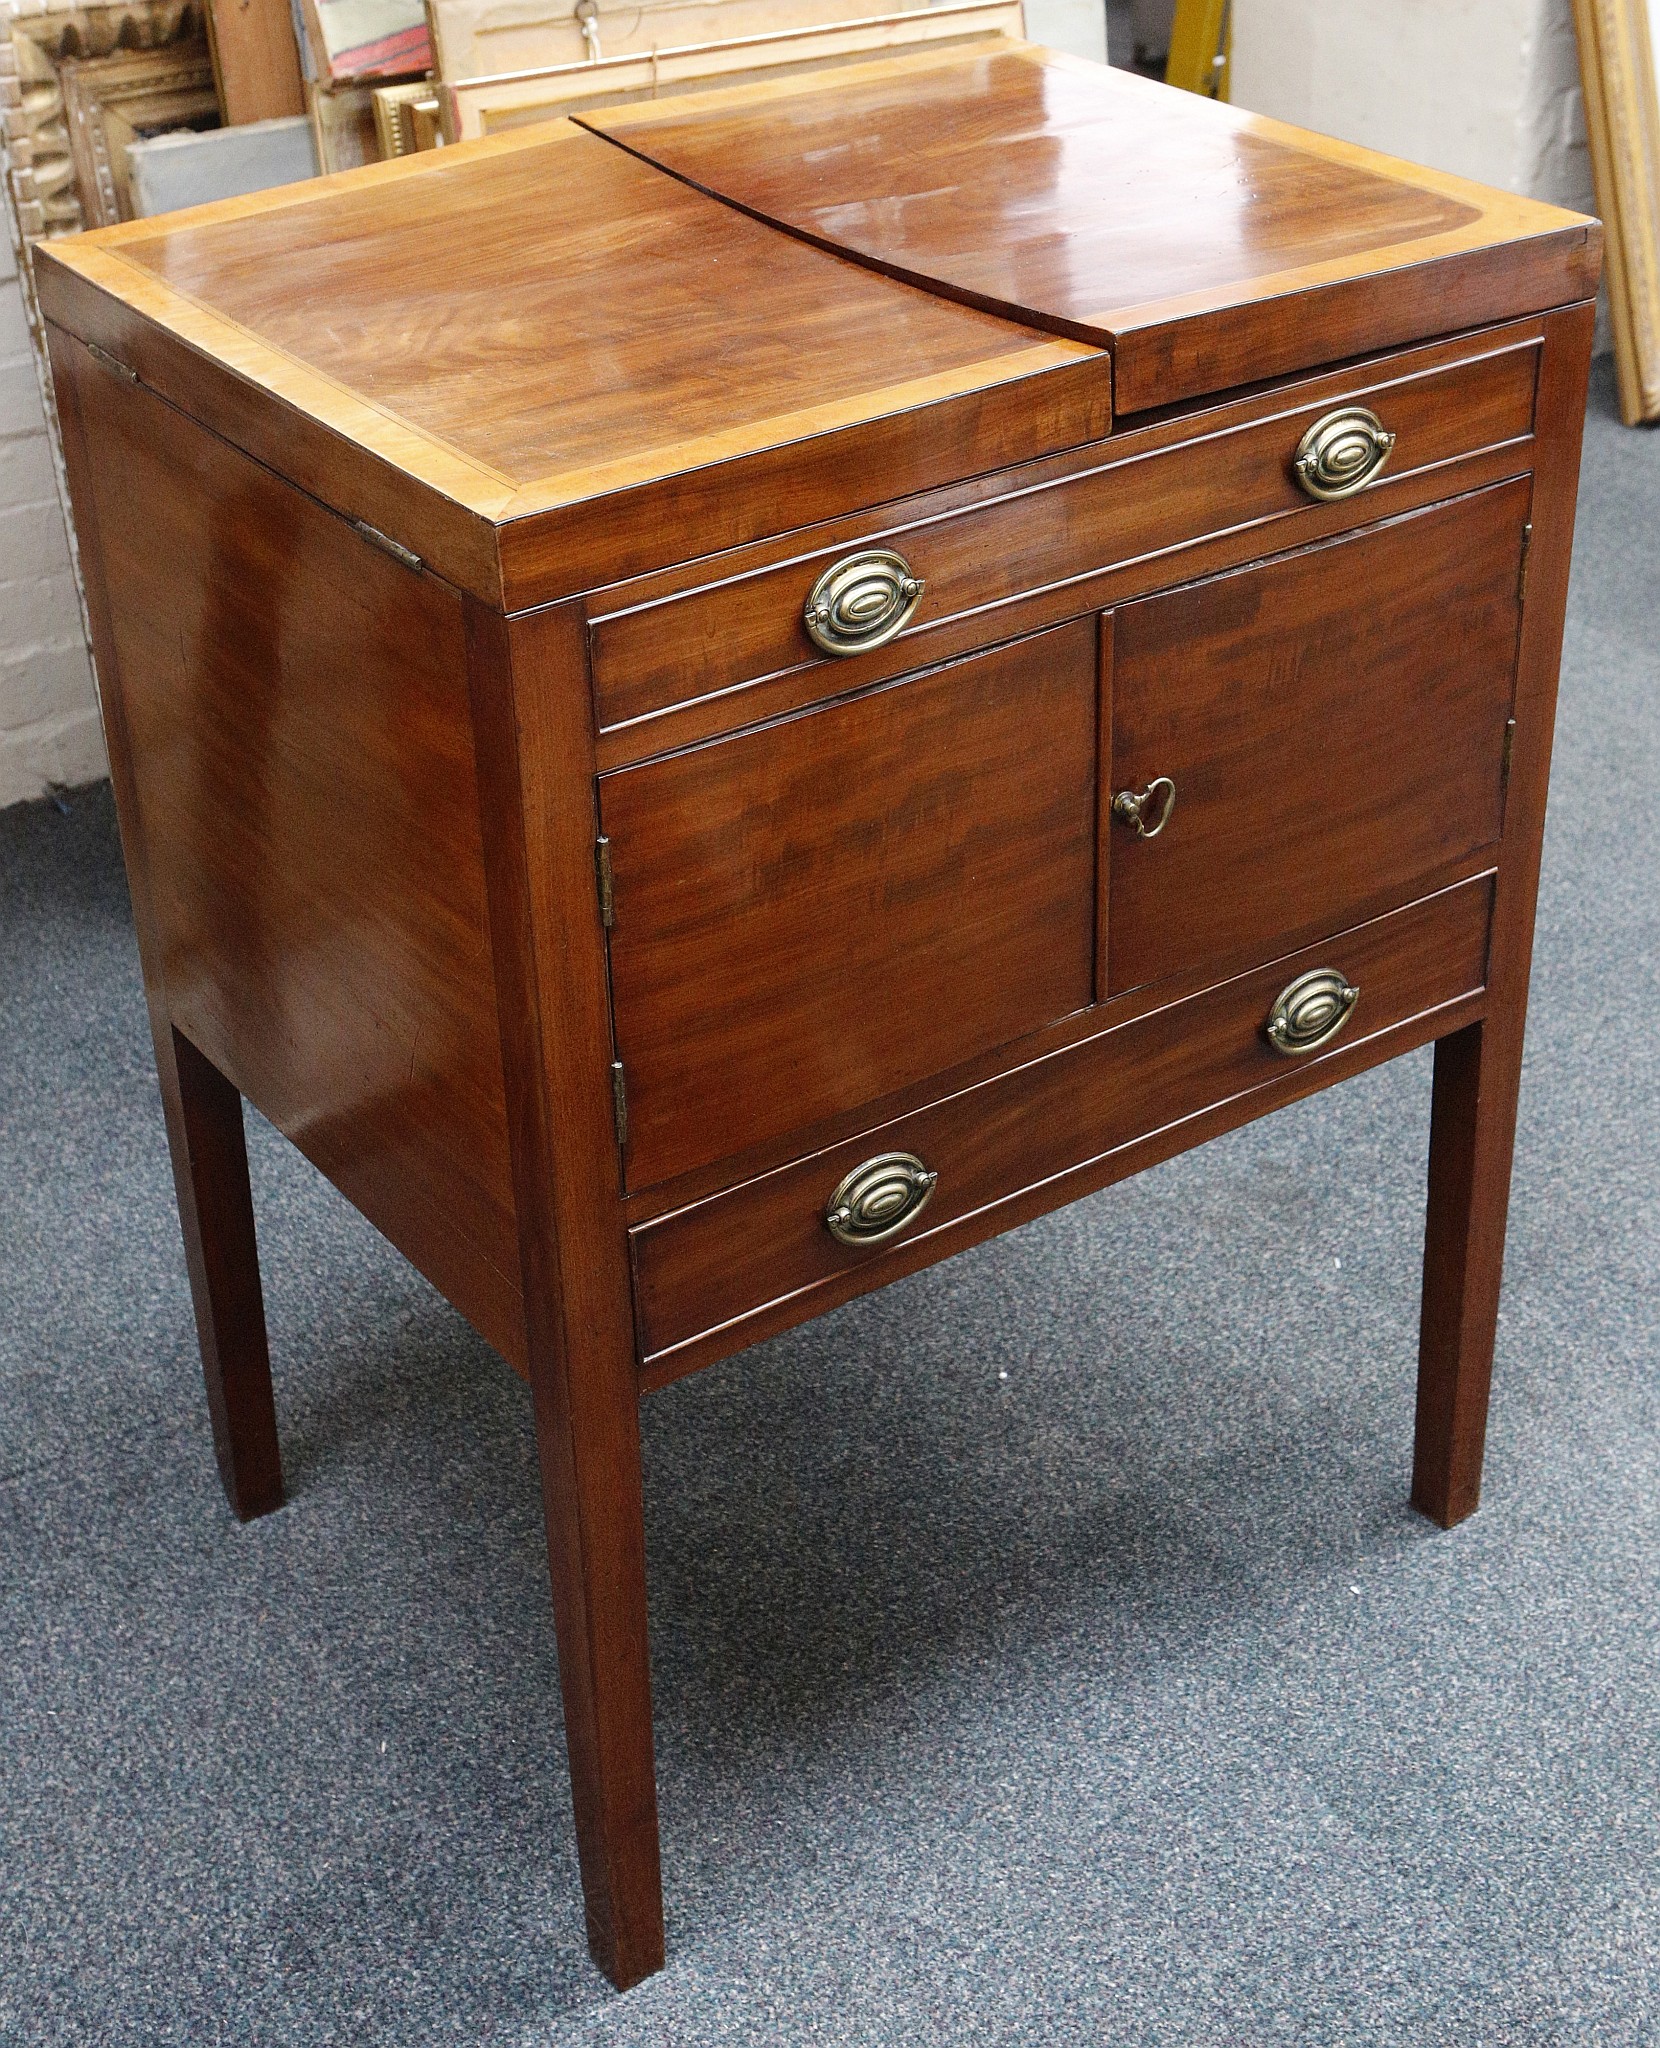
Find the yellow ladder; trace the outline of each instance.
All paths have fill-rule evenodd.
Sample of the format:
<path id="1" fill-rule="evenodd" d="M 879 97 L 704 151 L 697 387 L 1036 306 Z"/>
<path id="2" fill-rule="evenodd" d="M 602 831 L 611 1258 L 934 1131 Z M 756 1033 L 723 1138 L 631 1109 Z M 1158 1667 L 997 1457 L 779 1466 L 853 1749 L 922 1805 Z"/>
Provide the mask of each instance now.
<path id="1" fill-rule="evenodd" d="M 1203 95 L 1223 100 L 1228 99 L 1228 73 L 1231 50 L 1231 0 L 1177 0 L 1166 72 L 1166 83 Z"/>

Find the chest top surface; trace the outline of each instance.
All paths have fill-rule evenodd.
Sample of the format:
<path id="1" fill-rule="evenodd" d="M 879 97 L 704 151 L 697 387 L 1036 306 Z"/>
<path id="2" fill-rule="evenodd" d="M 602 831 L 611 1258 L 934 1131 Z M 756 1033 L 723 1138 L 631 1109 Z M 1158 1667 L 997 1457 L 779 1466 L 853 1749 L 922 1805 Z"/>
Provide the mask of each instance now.
<path id="1" fill-rule="evenodd" d="M 538 599 L 1099 439 L 1117 416 L 1586 295 L 1596 278 L 1596 224 L 999 38 L 981 45 L 613 110 L 45 246 L 38 271 L 47 316 L 326 501 L 403 539 L 455 581 L 512 608 L 511 551 L 538 555 Z"/>
<path id="2" fill-rule="evenodd" d="M 946 58 L 898 59 L 831 82 L 809 76 L 700 98 L 696 105 L 646 104 L 578 118 L 672 172 L 796 233 L 966 302 L 1112 349 L 1118 412 L 1123 414 L 1429 334 L 1449 310 L 1448 292 L 1490 273 L 1481 310 L 1532 311 L 1581 296 L 1596 270 L 1595 230 L 1578 217 L 1054 52 L 1014 44 Z"/>
<path id="3" fill-rule="evenodd" d="M 853 412 L 909 383 L 976 384 L 996 377 L 1001 357 L 1032 361 L 1040 336 L 814 249 L 696 191 L 582 129 L 564 125 L 513 151 L 446 162 L 443 175 L 393 183 L 344 183 L 311 203 L 154 230 L 122 251 L 144 273 L 450 449 L 512 491 L 585 487 L 608 467 L 688 466 L 708 444 L 775 427 L 811 409 Z"/>

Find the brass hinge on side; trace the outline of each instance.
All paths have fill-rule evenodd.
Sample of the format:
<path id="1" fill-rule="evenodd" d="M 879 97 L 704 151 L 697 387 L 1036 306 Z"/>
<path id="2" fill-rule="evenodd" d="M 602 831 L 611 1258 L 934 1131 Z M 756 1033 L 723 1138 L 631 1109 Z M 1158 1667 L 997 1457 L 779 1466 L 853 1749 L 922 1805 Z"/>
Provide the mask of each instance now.
<path id="1" fill-rule="evenodd" d="M 408 568 L 418 572 L 424 567 L 421 557 L 366 521 L 356 518 L 352 524 L 361 537 Z"/>
<path id="2" fill-rule="evenodd" d="M 1518 590 L 1518 603 L 1525 603 L 1533 530 L 1532 522 L 1528 522 L 1523 528 Z"/>
<path id="3" fill-rule="evenodd" d="M 595 842 L 595 865 L 599 910 L 602 926 L 609 931 L 615 923 L 614 898 L 614 881 L 609 837 L 601 834 Z"/>
<path id="4" fill-rule="evenodd" d="M 135 384 L 141 381 L 137 371 L 94 342 L 88 341 L 86 346 L 93 359 L 107 369 Z"/>
<path id="5" fill-rule="evenodd" d="M 626 1148 L 628 1132 L 628 1116 L 625 1079 L 623 1063 L 619 1060 L 613 1060 L 610 1071 L 612 1087 L 614 1119 L 618 1149 Z"/>
<path id="6" fill-rule="evenodd" d="M 1511 771 L 1516 725 L 1516 719 L 1510 718 L 1506 724 L 1501 757 L 1501 796 L 1507 792 Z"/>

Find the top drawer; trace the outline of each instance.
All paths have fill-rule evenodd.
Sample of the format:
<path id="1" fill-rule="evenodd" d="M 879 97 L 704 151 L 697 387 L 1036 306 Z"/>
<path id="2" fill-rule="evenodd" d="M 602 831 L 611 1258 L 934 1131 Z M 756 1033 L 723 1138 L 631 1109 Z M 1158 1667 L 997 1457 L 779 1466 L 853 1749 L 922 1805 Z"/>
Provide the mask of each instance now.
<path id="1" fill-rule="evenodd" d="M 931 658 L 931 648 L 909 644 L 943 624 L 1213 535 L 1302 513 L 1323 532 L 1376 515 L 1372 488 L 1532 433 L 1537 341 L 1520 338 L 1409 375 L 1387 364 L 1285 393 L 1288 410 L 1257 399 L 1203 415 L 1202 430 L 1172 443 L 1169 425 L 1098 445 L 1104 462 L 958 509 L 861 533 L 844 522 L 819 547 L 687 590 L 664 592 L 652 578 L 607 594 L 616 608 L 593 618 L 591 656 L 599 725 L 609 730 L 788 671 L 821 669 L 837 691 Z M 842 657 L 822 653 L 803 617 L 816 586 L 845 559 L 876 549 L 896 559 L 875 568 L 875 577 L 912 578 L 923 587 L 901 629 L 878 646 Z M 1379 473 L 1329 501 L 1314 497 L 1298 480 L 1294 462 L 1306 436 L 1326 419 L 1365 408 L 1396 438 Z M 1178 578 L 1153 569 L 1145 587 Z M 1295 544 L 1290 531 L 1275 547 Z"/>

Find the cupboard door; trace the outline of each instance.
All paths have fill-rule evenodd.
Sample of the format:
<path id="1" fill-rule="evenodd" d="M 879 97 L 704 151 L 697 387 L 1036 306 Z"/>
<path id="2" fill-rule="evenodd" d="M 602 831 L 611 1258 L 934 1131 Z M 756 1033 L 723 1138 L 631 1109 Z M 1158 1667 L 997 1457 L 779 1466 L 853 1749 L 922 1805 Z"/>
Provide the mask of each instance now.
<path id="1" fill-rule="evenodd" d="M 1529 488 L 1526 478 L 1271 562 L 1122 607 L 1113 616 L 1111 790 L 1102 792 L 1106 842 L 1105 990 L 1115 994 L 1178 973 L 1229 970 L 1272 955 L 1282 940 L 1334 929 L 1414 893 L 1417 883 L 1500 838 Z M 1163 777 L 1175 786 L 1173 808 L 1157 836 L 1138 837 L 1124 800 L 1152 792 L 1143 823 L 1156 827 L 1164 807 Z"/>
<path id="2" fill-rule="evenodd" d="M 613 870 L 612 982 L 616 1047 L 627 1077 L 627 1184 L 637 1188 L 784 1137 L 941 1071 L 1090 1003 L 1094 986 L 1098 660 L 1096 620 L 1091 618 L 759 728 L 601 777 L 600 804 Z"/>

